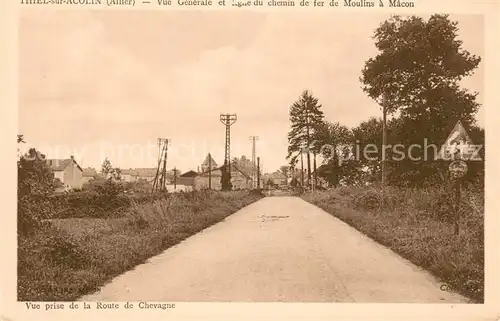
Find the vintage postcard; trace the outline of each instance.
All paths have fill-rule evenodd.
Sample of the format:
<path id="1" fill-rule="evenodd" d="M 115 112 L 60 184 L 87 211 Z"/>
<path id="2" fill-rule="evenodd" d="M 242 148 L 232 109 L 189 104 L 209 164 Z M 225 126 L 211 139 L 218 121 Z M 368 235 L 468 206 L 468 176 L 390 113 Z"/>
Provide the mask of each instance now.
<path id="1" fill-rule="evenodd" d="M 283 319 L 478 320 L 496 320 L 500 317 L 497 196 L 497 116 L 499 72 L 500 1 L 276 0 L 11 0 L 5 9 L 2 78 L 5 133 L 2 138 L 5 206 L 2 217 L 2 270 L 0 296 L 0 320 L 109 319 Z"/>

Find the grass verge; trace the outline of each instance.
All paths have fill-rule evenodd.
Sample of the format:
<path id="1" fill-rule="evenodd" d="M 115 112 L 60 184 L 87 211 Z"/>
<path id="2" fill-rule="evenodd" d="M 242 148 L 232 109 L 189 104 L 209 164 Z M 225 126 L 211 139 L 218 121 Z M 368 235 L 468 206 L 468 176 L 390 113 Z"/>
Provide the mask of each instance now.
<path id="1" fill-rule="evenodd" d="M 72 301 L 84 295 L 95 291 L 108 281 L 190 236 L 222 220 L 238 210 L 264 197 L 259 193 L 243 191 L 231 192 L 197 191 L 198 192 L 169 194 L 164 198 L 141 204 L 133 203 L 125 216 L 118 218 L 74 218 L 50 220 L 34 233 L 27 237 L 18 237 L 18 301 Z"/>
<path id="2" fill-rule="evenodd" d="M 304 194 L 302 198 L 328 212 L 417 265 L 429 271 L 453 290 L 479 303 L 484 303 L 484 195 L 478 192 L 464 191 L 461 207 L 460 236 L 453 235 L 453 205 L 449 201 L 453 199 L 448 191 L 441 189 L 403 189 L 389 188 L 383 196 L 378 189 L 370 187 L 348 187 L 328 191 Z"/>

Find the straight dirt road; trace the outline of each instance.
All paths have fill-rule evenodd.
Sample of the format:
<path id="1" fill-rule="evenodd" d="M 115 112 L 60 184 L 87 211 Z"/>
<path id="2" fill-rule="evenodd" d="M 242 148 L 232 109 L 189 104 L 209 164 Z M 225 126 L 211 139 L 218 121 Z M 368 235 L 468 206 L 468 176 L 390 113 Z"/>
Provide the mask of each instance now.
<path id="1" fill-rule="evenodd" d="M 468 303 L 467 299 L 459 295 L 440 290 L 441 284 L 428 273 L 418 268 L 329 214 L 297 197 L 267 197 L 239 211 L 225 220 L 180 243 L 132 270 L 116 278 L 97 293 L 80 298 L 84 301 L 160 301 L 168 302 L 193 301 L 242 301 L 267 302 L 272 301 L 295 302 L 320 302 L 439 303 Z"/>

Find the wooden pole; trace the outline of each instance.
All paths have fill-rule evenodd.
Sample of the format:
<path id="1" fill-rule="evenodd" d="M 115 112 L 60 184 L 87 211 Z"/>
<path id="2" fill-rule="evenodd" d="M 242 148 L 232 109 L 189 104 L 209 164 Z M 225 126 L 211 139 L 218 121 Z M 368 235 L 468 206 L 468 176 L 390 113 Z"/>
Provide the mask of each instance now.
<path id="1" fill-rule="evenodd" d="M 387 144 L 386 122 L 386 116 L 387 112 L 386 107 L 386 99 L 384 94 L 382 104 L 383 114 L 382 135 L 382 160 L 381 164 L 382 170 L 382 175 L 381 179 L 383 188 L 385 187 L 386 177 L 385 158 L 385 147 Z"/>
<path id="2" fill-rule="evenodd" d="M 386 124 L 386 117 L 387 111 L 386 107 L 387 103 L 386 102 L 386 97 L 384 93 L 383 98 L 382 104 L 383 114 L 382 135 L 382 149 L 381 158 L 382 156 L 381 165 L 382 176 L 381 178 L 382 196 L 382 200 L 380 203 L 382 207 L 385 205 L 385 196 L 386 174 L 386 164 L 385 147 L 387 143 Z"/>
<path id="3" fill-rule="evenodd" d="M 257 157 L 257 189 L 260 189 L 260 157 Z"/>
<path id="4" fill-rule="evenodd" d="M 176 190 L 176 186 L 177 172 L 176 167 L 174 167 L 174 183 L 173 181 L 174 185 L 174 190 Z"/>
<path id="5" fill-rule="evenodd" d="M 208 168 L 209 172 L 208 173 L 209 177 L 208 188 L 211 189 L 211 180 L 212 182 L 211 175 L 212 168 L 211 159 L 211 155 L 210 153 L 208 154 L 209 160 L 209 170 Z"/>
<path id="6" fill-rule="evenodd" d="M 318 183 L 317 181 L 318 179 L 317 174 L 317 170 L 316 155 L 317 157 L 316 152 L 313 153 L 314 157 L 314 166 L 313 164 L 314 170 L 314 182 L 313 189 L 315 188 Z"/>
<path id="7" fill-rule="evenodd" d="M 304 188 L 304 169 L 303 158 L 303 154 L 301 150 L 301 188 Z"/>
<path id="8" fill-rule="evenodd" d="M 455 199 L 456 203 L 455 208 L 455 216 L 454 229 L 454 233 L 455 235 L 459 235 L 459 228 L 460 216 L 461 192 L 462 178 L 457 178 L 455 184 Z"/>
<path id="9" fill-rule="evenodd" d="M 165 191 L 166 189 L 166 166 L 167 158 L 168 144 L 168 140 L 166 140 L 164 144 L 164 149 L 165 155 L 163 161 L 162 178 L 162 188 L 161 186 L 162 191 Z"/>

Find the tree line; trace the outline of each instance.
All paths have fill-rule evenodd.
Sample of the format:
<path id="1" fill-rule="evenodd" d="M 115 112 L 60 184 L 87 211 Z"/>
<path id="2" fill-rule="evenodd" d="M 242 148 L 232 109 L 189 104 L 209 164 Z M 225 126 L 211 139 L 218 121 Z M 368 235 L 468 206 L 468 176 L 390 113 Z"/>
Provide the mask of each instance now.
<path id="1" fill-rule="evenodd" d="M 407 146 L 424 144 L 441 146 L 459 119 L 476 145 L 484 145 L 484 130 L 477 125 L 475 116 L 480 106 L 476 99 L 479 94 L 460 87 L 460 81 L 473 74 L 482 59 L 463 48 L 462 41 L 458 39 L 458 22 L 450 21 L 448 15 L 435 14 L 427 20 L 414 16 L 406 18 L 394 16 L 380 24 L 374 33 L 375 45 L 379 52 L 376 56 L 368 59 L 361 70 L 360 83 L 363 91 L 385 109 L 390 119 L 386 122 L 387 144 Z M 374 117 L 362 122 L 352 129 L 335 121 L 325 119 L 320 100 L 309 90 L 304 90 L 297 101 L 290 106 L 289 113 L 291 128 L 288 134 L 288 155 L 289 169 L 295 171 L 300 168 L 299 184 L 318 184 L 318 178 L 323 178 L 331 187 L 343 184 L 363 184 L 380 181 L 382 152 L 367 157 L 363 152 L 352 159 L 353 148 L 363 151 L 368 146 L 382 146 L 383 117 Z M 424 147 L 411 150 L 411 157 L 394 160 L 391 148 L 385 152 L 386 184 L 402 186 L 422 186 L 435 184 L 446 180 L 448 163 L 435 158 L 433 154 Z M 484 176 L 484 147 L 480 150 L 481 162 L 470 162 L 466 180 L 482 183 Z M 318 156 L 322 160 L 318 167 Z"/>

